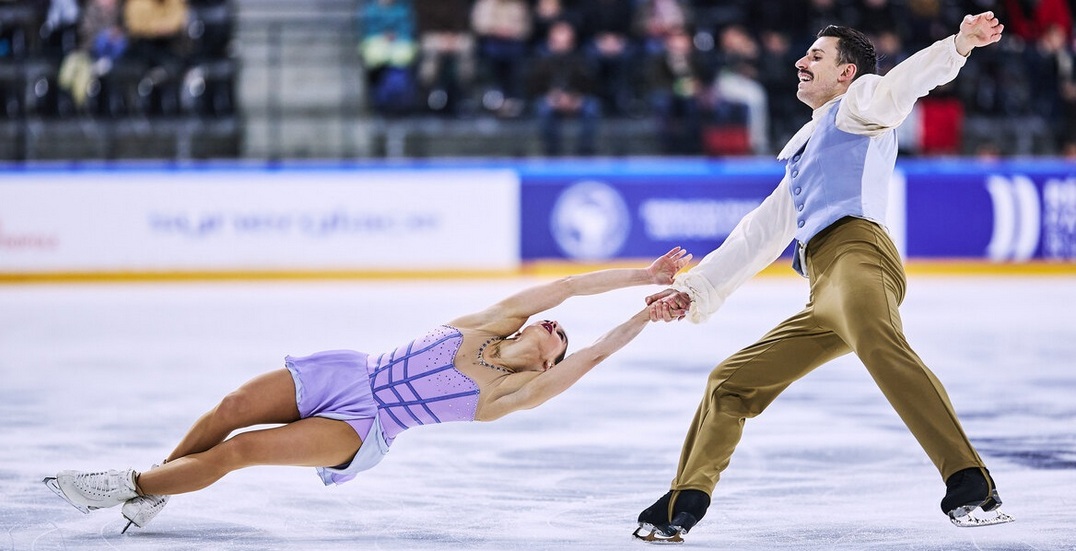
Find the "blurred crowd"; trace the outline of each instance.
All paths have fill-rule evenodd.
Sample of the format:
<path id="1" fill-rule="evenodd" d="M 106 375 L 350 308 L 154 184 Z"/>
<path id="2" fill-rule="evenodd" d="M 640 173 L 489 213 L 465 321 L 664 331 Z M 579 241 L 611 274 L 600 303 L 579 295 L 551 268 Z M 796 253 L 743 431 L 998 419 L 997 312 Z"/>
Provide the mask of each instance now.
<path id="1" fill-rule="evenodd" d="M 851 25 L 871 35 L 879 54 L 882 74 L 913 52 L 955 32 L 964 14 L 993 10 L 1007 27 L 1002 43 L 975 51 L 957 80 L 930 93 L 901 128 L 904 153 L 923 155 L 1076 155 L 1076 78 L 1073 65 L 1073 15 L 1076 0 L 355 0 L 358 52 L 370 112 L 387 118 L 426 115 L 459 118 L 485 116 L 536 121 L 546 155 L 593 155 L 601 123 L 613 119 L 652 121 L 665 155 L 773 155 L 811 114 L 796 98 L 795 64 L 825 24 Z M 0 0 L 0 119 L 84 115 L 102 117 L 191 115 L 214 118 L 235 114 L 236 59 L 232 46 L 237 0 Z M 570 140 L 562 137 L 569 128 L 577 133 Z"/>
<path id="2" fill-rule="evenodd" d="M 906 152 L 925 155 L 1076 154 L 1076 78 L 1073 73 L 1073 0 L 361 0 L 357 12 L 359 47 L 371 110 L 389 117 L 429 112 L 454 118 L 488 114 L 503 118 L 536 117 L 549 155 L 561 154 L 560 122 L 574 119 L 579 132 L 574 155 L 593 153 L 597 124 L 610 117 L 654 119 L 666 154 L 771 155 L 810 117 L 809 109 L 797 100 L 794 64 L 826 24 L 850 25 L 870 34 L 877 48 L 881 73 L 928 44 L 955 33 L 964 14 L 993 10 L 1008 28 L 1002 44 L 974 52 L 957 81 L 933 91 L 901 129 Z"/>
<path id="3" fill-rule="evenodd" d="M 234 90 L 237 63 L 230 48 L 235 13 L 228 0 L 0 0 L 0 118 L 16 119 L 29 115 L 40 117 L 65 117 L 82 114 L 107 117 L 191 115 L 209 117 L 229 116 L 235 113 Z"/>

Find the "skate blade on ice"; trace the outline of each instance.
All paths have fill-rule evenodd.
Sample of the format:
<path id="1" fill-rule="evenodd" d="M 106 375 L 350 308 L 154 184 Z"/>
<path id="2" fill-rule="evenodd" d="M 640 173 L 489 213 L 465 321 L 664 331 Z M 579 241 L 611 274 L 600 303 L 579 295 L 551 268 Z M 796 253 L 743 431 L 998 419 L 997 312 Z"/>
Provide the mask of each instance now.
<path id="1" fill-rule="evenodd" d="M 973 527 L 988 526 L 1007 523 L 1014 522 L 1014 518 L 997 508 L 985 512 L 980 505 L 973 508 L 961 507 L 949 513 L 950 519 L 955 526 L 962 527 Z"/>
<path id="2" fill-rule="evenodd" d="M 665 530 L 648 523 L 640 523 L 639 527 L 632 534 L 634 538 L 647 543 L 658 544 L 680 544 L 684 542 L 682 535 L 684 531 L 674 527 L 669 527 Z"/>
<path id="3" fill-rule="evenodd" d="M 46 477 L 43 481 L 45 485 L 57 495 L 83 513 L 87 514 L 92 510 L 98 509 L 95 507 L 83 506 L 72 501 L 67 497 L 59 486 L 56 477 Z"/>

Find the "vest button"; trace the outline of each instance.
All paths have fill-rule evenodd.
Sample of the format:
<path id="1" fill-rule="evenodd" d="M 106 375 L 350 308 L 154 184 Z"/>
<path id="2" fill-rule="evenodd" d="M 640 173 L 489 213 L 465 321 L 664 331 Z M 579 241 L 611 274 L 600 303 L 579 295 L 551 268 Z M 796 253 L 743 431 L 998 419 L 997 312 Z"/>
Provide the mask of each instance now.
<path id="1" fill-rule="evenodd" d="M 798 162 L 800 158 L 800 155 L 795 155 L 792 159 L 793 162 Z"/>
<path id="2" fill-rule="evenodd" d="M 801 220 L 799 221 L 798 222 L 798 227 L 803 228 L 805 224 L 805 221 Z"/>
<path id="3" fill-rule="evenodd" d="M 794 190 L 794 194 L 798 195 L 801 193 L 801 189 L 800 187 L 796 187 Z"/>
<path id="4" fill-rule="evenodd" d="M 793 170 L 791 174 L 792 177 L 794 178 L 798 176 L 798 170 Z"/>
<path id="5" fill-rule="evenodd" d="M 803 203 L 797 206 L 798 211 L 803 211 L 804 207 Z"/>

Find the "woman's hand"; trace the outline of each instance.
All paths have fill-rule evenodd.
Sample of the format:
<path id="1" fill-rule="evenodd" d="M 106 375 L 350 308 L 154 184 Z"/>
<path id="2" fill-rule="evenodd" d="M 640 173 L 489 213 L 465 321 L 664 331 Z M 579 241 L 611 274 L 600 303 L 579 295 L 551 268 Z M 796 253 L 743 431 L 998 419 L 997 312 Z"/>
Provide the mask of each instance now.
<path id="1" fill-rule="evenodd" d="M 663 321 L 667 322 L 680 320 L 684 318 L 688 312 L 691 302 L 690 296 L 683 292 L 672 289 L 666 289 L 662 291 L 649 296 L 645 299 L 648 306 L 648 312 L 650 321 Z"/>
<path id="2" fill-rule="evenodd" d="M 674 275 L 691 261 L 692 255 L 685 250 L 678 246 L 662 256 L 656 259 L 646 270 L 651 282 L 658 285 L 669 285 L 673 283 Z"/>

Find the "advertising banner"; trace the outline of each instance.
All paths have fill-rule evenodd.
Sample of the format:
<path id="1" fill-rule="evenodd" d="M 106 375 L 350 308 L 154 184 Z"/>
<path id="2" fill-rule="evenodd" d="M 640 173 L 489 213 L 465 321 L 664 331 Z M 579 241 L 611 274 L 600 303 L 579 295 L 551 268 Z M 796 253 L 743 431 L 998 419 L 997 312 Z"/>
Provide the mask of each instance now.
<path id="1" fill-rule="evenodd" d="M 771 193 L 783 174 L 782 164 L 773 161 L 683 162 L 664 161 L 636 167 L 629 162 L 613 166 L 577 166 L 572 170 L 523 170 L 521 251 L 524 260 L 596 260 L 652 257 L 680 244 L 700 257 L 721 243 L 740 219 Z M 906 259 L 1008 262 L 1047 261 L 1076 262 L 1076 164 L 1053 160 L 984 163 L 971 160 L 915 160 L 898 163 L 890 188 L 887 230 Z"/>
<path id="2" fill-rule="evenodd" d="M 578 173 L 523 171 L 521 252 L 524 260 L 559 259 L 594 261 L 621 258 L 645 258 L 660 255 L 674 246 L 683 246 L 700 258 L 722 242 L 745 214 L 757 207 L 775 189 L 783 174 L 782 166 L 773 162 L 733 164 L 667 162 L 649 165 L 582 169 Z"/>
<path id="3" fill-rule="evenodd" d="M 700 257 L 721 244 L 740 220 L 773 191 L 783 174 L 782 164 L 769 160 L 617 160 L 602 161 L 442 163 L 311 168 L 192 167 L 179 169 L 24 169 L 0 171 L 0 276 L 132 273 L 281 273 L 370 272 L 385 273 L 514 272 L 526 261 L 600 262 L 654 257 L 679 244 Z M 900 162 L 892 182 L 888 220 L 890 234 L 906 258 L 1005 262 L 1076 262 L 1076 164 L 1047 160 L 983 163 L 970 160 L 914 161 Z"/>
<path id="4" fill-rule="evenodd" d="M 498 169 L 248 170 L 148 170 L 122 169 L 87 171 L 11 171 L 0 174 L 0 273 L 105 272 L 363 271 L 516 270 L 519 264 L 519 181 L 515 171 Z"/>
<path id="5" fill-rule="evenodd" d="M 996 262 L 1023 262 L 1031 260 L 1076 261 L 1076 166 L 1070 163 L 1040 161 L 981 164 L 966 162 L 956 166 L 937 163 L 913 163 L 904 168 L 907 178 L 907 255 L 911 258 L 958 258 L 985 259 Z"/>

